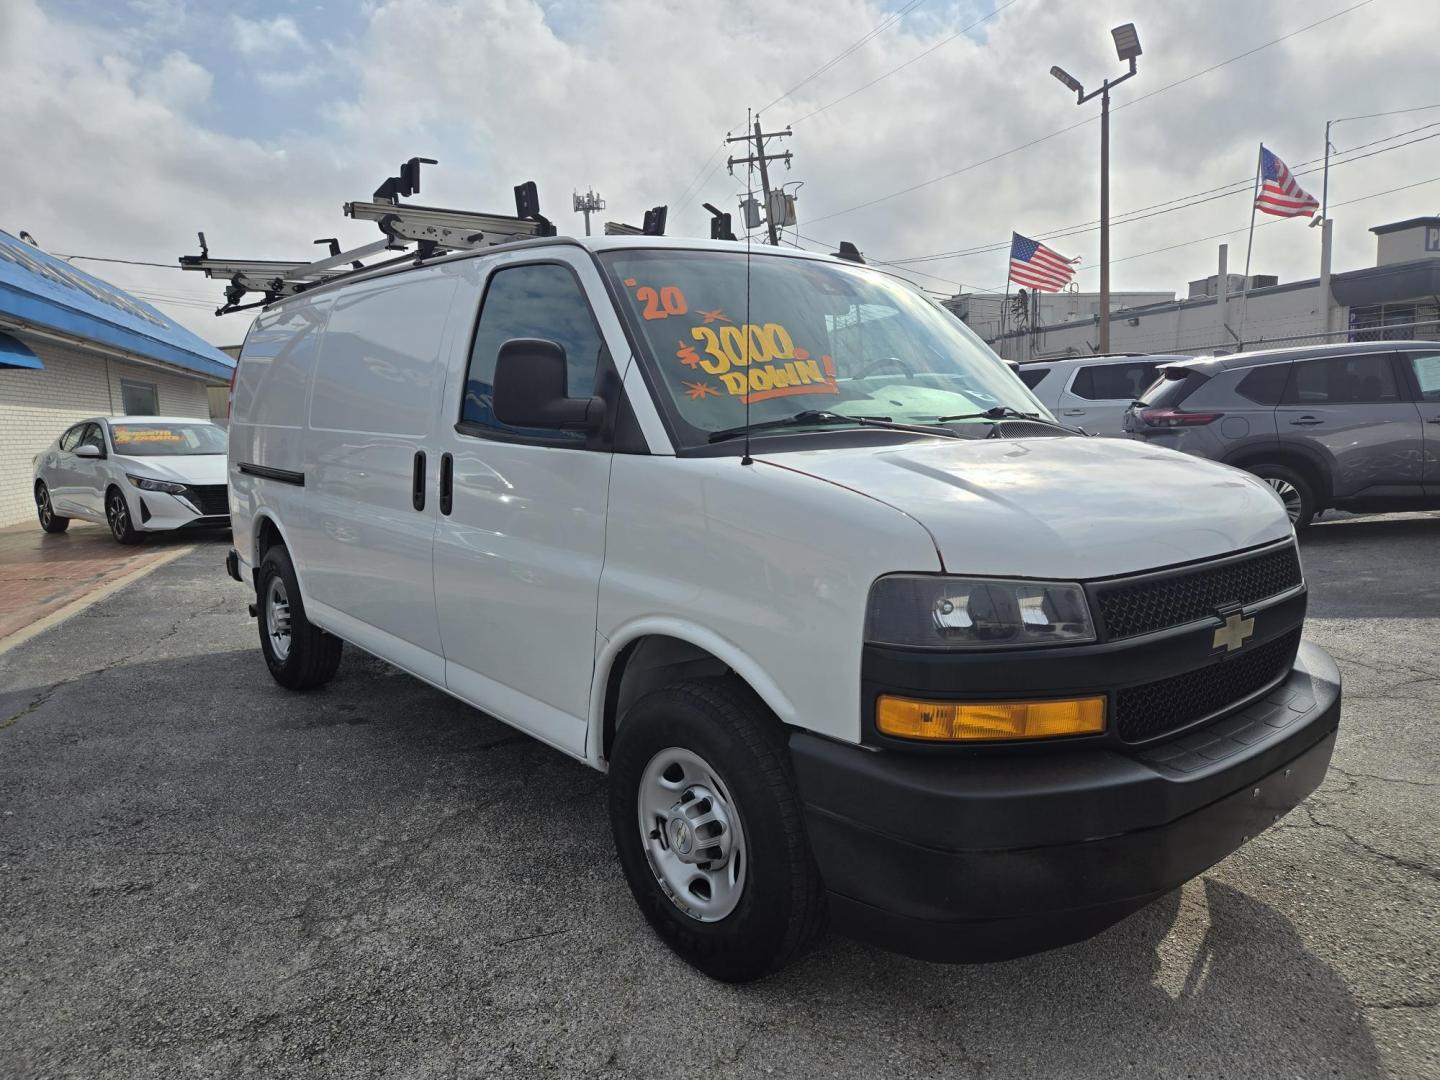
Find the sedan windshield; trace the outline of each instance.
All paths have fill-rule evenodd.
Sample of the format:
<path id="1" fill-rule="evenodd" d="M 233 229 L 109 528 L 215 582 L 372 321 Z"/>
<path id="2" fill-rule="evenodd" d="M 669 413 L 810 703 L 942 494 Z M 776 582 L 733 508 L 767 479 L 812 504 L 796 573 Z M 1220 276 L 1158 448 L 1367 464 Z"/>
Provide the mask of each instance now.
<path id="1" fill-rule="evenodd" d="M 225 454 L 227 446 L 227 435 L 220 427 L 204 422 L 186 423 L 173 423 L 111 424 L 111 435 L 117 453 L 129 456 L 148 457 Z"/>
<path id="2" fill-rule="evenodd" d="M 1001 416 L 1022 413 L 1048 419 L 1048 414 L 1008 367 L 953 315 L 907 285 L 867 268 L 757 253 L 746 252 L 618 250 L 600 256 L 627 317 L 664 392 L 659 395 L 683 446 L 699 446 L 717 432 L 774 421 L 766 430 L 831 430 L 861 426 L 859 420 L 934 427 L 943 416 L 949 427 L 982 433 Z"/>

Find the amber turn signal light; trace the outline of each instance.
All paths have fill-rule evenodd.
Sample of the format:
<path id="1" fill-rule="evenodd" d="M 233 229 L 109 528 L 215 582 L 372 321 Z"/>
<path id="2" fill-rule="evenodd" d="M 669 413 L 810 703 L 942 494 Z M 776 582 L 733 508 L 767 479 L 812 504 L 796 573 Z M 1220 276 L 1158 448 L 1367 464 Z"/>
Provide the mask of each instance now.
<path id="1" fill-rule="evenodd" d="M 932 702 L 885 695 L 879 698 L 876 709 L 876 726 L 881 733 L 897 737 L 933 741 L 975 741 L 1028 739 L 1099 733 L 1105 729 L 1105 698 L 1101 696 L 1073 699 L 995 702 Z"/>

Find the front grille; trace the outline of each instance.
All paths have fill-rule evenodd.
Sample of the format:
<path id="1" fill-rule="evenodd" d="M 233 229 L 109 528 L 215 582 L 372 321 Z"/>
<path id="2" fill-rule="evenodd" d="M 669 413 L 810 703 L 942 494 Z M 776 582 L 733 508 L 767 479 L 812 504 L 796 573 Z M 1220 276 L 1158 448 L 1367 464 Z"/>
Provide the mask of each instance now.
<path id="1" fill-rule="evenodd" d="M 1269 642 L 1191 672 L 1120 690 L 1115 694 L 1115 724 L 1119 737 L 1128 742 L 1143 742 L 1180 729 L 1223 710 L 1258 692 L 1292 669 L 1302 631 L 1297 628 Z"/>
<path id="2" fill-rule="evenodd" d="M 1109 641 L 1146 634 L 1214 616 L 1220 609 L 1235 605 L 1248 605 L 1278 595 L 1301 584 L 1302 578 L 1297 552 L 1293 543 L 1251 557 L 1134 581 L 1098 585 L 1094 590 Z"/>
<path id="3" fill-rule="evenodd" d="M 207 516 L 229 514 L 227 484 L 218 485 L 188 485 L 188 498 L 201 514 Z"/>

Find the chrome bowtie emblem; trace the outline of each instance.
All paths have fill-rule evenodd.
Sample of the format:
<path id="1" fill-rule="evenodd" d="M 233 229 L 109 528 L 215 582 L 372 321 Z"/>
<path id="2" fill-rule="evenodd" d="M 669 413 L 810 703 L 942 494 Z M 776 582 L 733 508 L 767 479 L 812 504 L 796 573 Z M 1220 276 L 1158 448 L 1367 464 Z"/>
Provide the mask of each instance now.
<path id="1" fill-rule="evenodd" d="M 1229 615 L 1221 626 L 1215 630 L 1212 647 L 1217 649 L 1223 647 L 1228 651 L 1237 651 L 1254 632 L 1255 621 L 1253 617 L 1246 619 L 1238 612 Z"/>

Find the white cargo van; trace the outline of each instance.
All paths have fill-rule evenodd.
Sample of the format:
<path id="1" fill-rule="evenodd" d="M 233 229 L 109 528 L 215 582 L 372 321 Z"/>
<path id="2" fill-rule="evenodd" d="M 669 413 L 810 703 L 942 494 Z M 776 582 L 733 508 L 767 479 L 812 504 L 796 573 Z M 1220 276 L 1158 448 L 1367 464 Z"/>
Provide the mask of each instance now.
<path id="1" fill-rule="evenodd" d="M 1307 596 L 1288 515 L 1264 482 L 1229 468 L 1135 442 L 1087 438 L 1057 424 L 1010 370 L 957 320 L 906 284 L 848 260 L 726 243 L 642 238 L 531 241 L 352 274 L 270 306 L 256 319 L 240 357 L 230 429 L 231 574 L 254 589 L 262 650 L 276 680 L 301 691 L 333 677 L 345 642 L 378 656 L 609 775 L 609 811 L 620 864 L 645 917 L 672 948 L 713 977 L 740 981 L 772 971 L 803 948 L 827 919 L 845 931 L 931 961 L 1019 956 L 1089 936 L 1210 867 L 1308 796 L 1327 770 L 1339 717 L 1339 678 L 1329 656 L 1300 638 Z"/>

